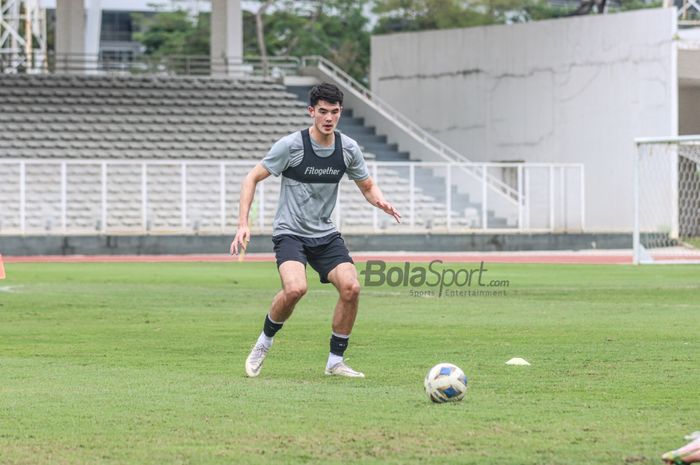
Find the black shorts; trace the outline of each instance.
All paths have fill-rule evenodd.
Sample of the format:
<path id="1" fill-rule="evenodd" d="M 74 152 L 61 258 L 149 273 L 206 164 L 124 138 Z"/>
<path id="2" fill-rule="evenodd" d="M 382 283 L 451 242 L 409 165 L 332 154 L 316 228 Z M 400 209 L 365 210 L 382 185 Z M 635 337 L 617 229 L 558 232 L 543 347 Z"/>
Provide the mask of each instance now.
<path id="1" fill-rule="evenodd" d="M 305 265 L 308 263 L 319 275 L 321 283 L 328 283 L 328 273 L 341 263 L 354 263 L 340 233 L 336 232 L 319 238 L 309 238 L 285 234 L 273 236 L 274 250 L 278 267 L 286 261 L 298 261 Z"/>

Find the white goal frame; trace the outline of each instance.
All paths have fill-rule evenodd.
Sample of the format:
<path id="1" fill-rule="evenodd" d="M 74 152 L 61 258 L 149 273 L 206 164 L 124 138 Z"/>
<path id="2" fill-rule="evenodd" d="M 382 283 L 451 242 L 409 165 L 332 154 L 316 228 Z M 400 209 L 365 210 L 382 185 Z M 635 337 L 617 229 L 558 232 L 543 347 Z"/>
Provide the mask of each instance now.
<path id="1" fill-rule="evenodd" d="M 634 198 L 633 253 L 633 264 L 700 264 L 700 247 L 690 245 L 686 240 L 690 238 L 700 238 L 700 135 L 661 138 L 635 138 L 637 148 L 634 160 L 633 178 Z M 689 212 L 691 220 L 688 224 Z M 680 215 L 683 208 L 684 215 Z"/>

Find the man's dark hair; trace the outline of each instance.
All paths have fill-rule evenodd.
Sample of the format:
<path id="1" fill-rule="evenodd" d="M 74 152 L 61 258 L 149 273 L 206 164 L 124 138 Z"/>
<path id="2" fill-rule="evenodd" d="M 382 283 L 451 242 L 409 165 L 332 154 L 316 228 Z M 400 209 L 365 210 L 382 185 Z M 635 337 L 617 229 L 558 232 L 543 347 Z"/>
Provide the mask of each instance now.
<path id="1" fill-rule="evenodd" d="M 312 87 L 309 93 L 309 104 L 313 107 L 317 104 L 319 100 L 323 100 L 332 104 L 339 103 L 342 107 L 343 99 L 343 93 L 338 87 L 333 84 L 327 83 L 322 83 Z"/>

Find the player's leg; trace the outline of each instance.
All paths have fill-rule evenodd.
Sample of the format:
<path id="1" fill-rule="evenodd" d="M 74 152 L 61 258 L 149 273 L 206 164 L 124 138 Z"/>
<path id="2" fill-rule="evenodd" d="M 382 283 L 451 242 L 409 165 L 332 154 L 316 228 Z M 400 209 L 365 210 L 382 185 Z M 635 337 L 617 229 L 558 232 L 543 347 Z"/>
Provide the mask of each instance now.
<path id="1" fill-rule="evenodd" d="M 330 375 L 337 375 L 353 377 L 365 377 L 362 373 L 353 370 L 344 363 L 344 353 L 348 346 L 349 340 L 357 313 L 359 300 L 360 288 L 356 270 L 341 235 L 338 233 L 331 237 L 329 242 L 321 246 L 312 248 L 307 250 L 309 263 L 319 274 L 322 283 L 332 282 L 340 294 L 334 312 L 329 356 L 325 372 Z"/>
<path id="2" fill-rule="evenodd" d="M 328 274 L 328 279 L 338 290 L 339 296 L 334 312 L 330 345 L 330 351 L 325 373 L 331 375 L 338 375 L 350 377 L 364 377 L 363 373 L 355 371 L 344 362 L 344 355 L 349 343 L 349 339 L 357 315 L 360 291 L 360 287 L 354 263 L 345 262 L 338 265 Z"/>
<path id="3" fill-rule="evenodd" d="M 360 285 L 357 276 L 357 272 L 353 263 L 346 263 L 338 264 L 328 275 L 328 279 L 337 289 L 339 296 L 336 305 L 333 318 L 332 329 L 334 333 L 349 335 L 354 325 L 358 309 L 360 290 Z"/>
<path id="4" fill-rule="evenodd" d="M 297 261 L 286 261 L 280 265 L 279 271 L 282 287 L 274 298 L 270 309 L 269 316 L 274 322 L 284 323 L 291 315 L 298 301 L 306 294 L 307 290 L 306 269 L 304 263 Z"/>
<path id="5" fill-rule="evenodd" d="M 284 323 L 291 315 L 297 302 L 306 294 L 307 287 L 305 266 L 306 257 L 303 251 L 303 245 L 297 240 L 286 236 L 281 238 L 273 238 L 282 288 L 274 298 L 269 312 L 265 318 L 262 331 L 246 360 L 245 366 L 246 374 L 250 377 L 258 376 L 265 358 L 272 345 L 274 336 L 282 327 Z"/>

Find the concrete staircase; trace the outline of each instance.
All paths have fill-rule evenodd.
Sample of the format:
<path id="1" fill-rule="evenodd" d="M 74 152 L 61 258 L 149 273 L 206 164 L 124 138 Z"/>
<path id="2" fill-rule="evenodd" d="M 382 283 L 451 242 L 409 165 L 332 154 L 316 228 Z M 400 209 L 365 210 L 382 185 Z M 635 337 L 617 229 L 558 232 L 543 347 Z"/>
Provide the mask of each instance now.
<path id="1" fill-rule="evenodd" d="M 386 136 L 377 134 L 375 128 L 366 125 L 363 118 L 354 116 L 352 108 L 345 107 L 338 127 L 340 131 L 358 142 L 368 160 L 375 160 L 385 162 L 407 162 L 416 160 L 411 158 L 408 152 L 399 150 L 397 144 L 388 143 Z M 451 207 L 453 216 L 457 219 L 467 217 L 468 227 L 481 228 L 481 204 L 470 200 L 468 195 L 459 192 L 454 185 L 451 190 Z M 424 194 L 433 198 L 436 202 L 445 204 L 446 200 L 445 176 L 436 175 L 432 170 L 424 170 L 416 170 L 415 180 L 417 188 Z M 305 86 L 287 86 L 287 91 L 297 96 L 303 105 L 308 105 L 308 93 L 311 87 Z M 506 219 L 495 216 L 494 211 L 488 210 L 488 228 L 509 228 Z"/>

